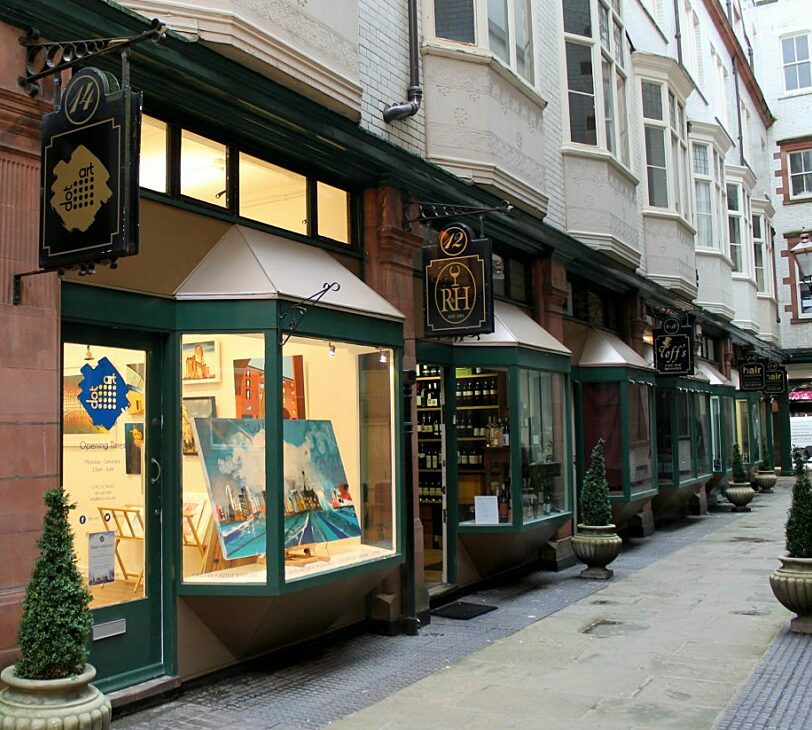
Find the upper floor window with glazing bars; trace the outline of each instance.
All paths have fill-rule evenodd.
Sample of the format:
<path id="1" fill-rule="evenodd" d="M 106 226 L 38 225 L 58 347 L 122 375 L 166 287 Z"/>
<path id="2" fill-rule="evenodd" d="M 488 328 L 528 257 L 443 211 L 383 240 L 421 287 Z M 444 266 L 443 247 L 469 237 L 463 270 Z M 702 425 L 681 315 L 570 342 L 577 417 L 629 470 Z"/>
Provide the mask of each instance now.
<path id="1" fill-rule="evenodd" d="M 352 199 L 349 191 L 293 171 L 241 151 L 230 145 L 202 136 L 155 118 L 143 116 L 141 136 L 140 183 L 142 188 L 199 203 L 231 214 L 236 221 L 261 224 L 292 233 L 322 240 L 326 243 L 349 245 L 353 242 L 352 217 Z"/>
<path id="2" fill-rule="evenodd" d="M 788 153 L 790 196 L 792 199 L 799 198 L 807 198 L 812 196 L 812 148 Z"/>
<path id="3" fill-rule="evenodd" d="M 694 142 L 692 146 L 695 201 L 695 226 L 697 230 L 696 248 L 720 250 L 725 233 L 724 220 L 726 206 L 724 191 L 724 181 L 720 177 L 719 153 L 707 143 Z"/>
<path id="4" fill-rule="evenodd" d="M 810 60 L 809 33 L 803 33 L 782 38 L 781 43 L 785 88 L 788 92 L 812 87 L 812 69 Z"/>
<path id="5" fill-rule="evenodd" d="M 435 37 L 488 48 L 492 55 L 514 71 L 531 85 L 535 84 L 532 6 L 531 0 L 434 0 Z"/>
<path id="6" fill-rule="evenodd" d="M 564 22 L 570 139 L 574 142 L 603 147 L 627 166 L 629 162 L 628 118 L 626 95 L 627 74 L 626 67 L 628 56 L 620 0 L 562 0 Z"/>

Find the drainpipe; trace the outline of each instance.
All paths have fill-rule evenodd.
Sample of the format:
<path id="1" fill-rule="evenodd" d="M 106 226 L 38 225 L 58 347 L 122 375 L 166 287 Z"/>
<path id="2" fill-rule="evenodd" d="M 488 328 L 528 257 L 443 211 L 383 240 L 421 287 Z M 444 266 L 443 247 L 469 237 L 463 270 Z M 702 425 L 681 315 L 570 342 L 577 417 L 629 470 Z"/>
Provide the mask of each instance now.
<path id="1" fill-rule="evenodd" d="M 410 69 L 409 87 L 407 93 L 408 101 L 387 106 L 383 111 L 383 118 L 385 122 L 390 123 L 416 114 L 420 107 L 423 94 L 422 86 L 420 86 L 418 33 L 417 22 L 417 0 L 408 0 L 409 55 Z"/>
<path id="2" fill-rule="evenodd" d="M 741 113 L 741 100 L 739 82 L 739 76 L 737 68 L 737 60 L 735 56 L 732 56 L 732 67 L 734 82 L 736 105 L 736 110 L 738 125 L 738 144 L 740 155 L 740 165 L 745 166 L 745 159 L 743 145 L 742 114 Z"/>
<path id="3" fill-rule="evenodd" d="M 677 58 L 680 65 L 683 65 L 683 52 L 681 40 L 681 30 L 679 6 L 679 0 L 674 0 L 673 4 L 675 16 L 675 37 L 677 49 Z"/>

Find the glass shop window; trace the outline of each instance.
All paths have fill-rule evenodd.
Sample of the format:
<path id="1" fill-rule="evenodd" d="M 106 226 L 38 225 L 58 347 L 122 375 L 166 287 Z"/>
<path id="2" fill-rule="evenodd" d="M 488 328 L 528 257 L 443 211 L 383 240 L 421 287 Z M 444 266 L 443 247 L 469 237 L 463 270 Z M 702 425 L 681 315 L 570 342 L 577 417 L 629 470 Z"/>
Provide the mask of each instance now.
<path id="1" fill-rule="evenodd" d="M 65 342 L 63 353 L 62 407 L 62 463 L 64 488 L 78 508 L 70 511 L 69 518 L 74 536 L 78 567 L 92 595 L 91 609 L 144 598 L 146 581 L 145 549 L 148 538 L 145 513 L 146 457 L 146 355 L 145 351 Z"/>
<path id="2" fill-rule="evenodd" d="M 473 367 L 456 368 L 456 411 L 459 519 L 461 524 L 486 525 L 512 522 L 512 486 L 510 476 L 510 431 L 508 401 L 508 373 L 502 370 Z"/>
<path id="3" fill-rule="evenodd" d="M 674 390 L 666 388 L 658 388 L 655 395 L 658 462 L 658 479 L 661 484 L 673 484 L 674 480 L 673 453 L 674 443 L 672 425 L 673 403 Z"/>
<path id="4" fill-rule="evenodd" d="M 751 419 L 752 431 L 754 438 L 751 448 L 751 458 L 754 463 L 760 462 L 762 458 L 762 429 L 759 403 L 751 403 Z"/>
<path id="5" fill-rule="evenodd" d="M 653 464 L 650 421 L 650 409 L 651 387 L 645 384 L 637 383 L 628 383 L 627 388 L 629 415 L 630 477 L 631 486 L 633 491 L 648 488 L 652 483 L 652 468 Z"/>
<path id="6" fill-rule="evenodd" d="M 677 433 L 679 468 L 679 474 L 682 479 L 693 475 L 692 446 L 692 425 L 690 415 L 690 394 L 683 390 L 678 390 L 676 394 L 677 418 Z"/>
<path id="7" fill-rule="evenodd" d="M 735 402 L 737 433 L 737 442 L 742 455 L 742 459 L 744 463 L 751 463 L 751 457 L 749 403 L 747 400 L 741 400 L 737 399 Z"/>
<path id="8" fill-rule="evenodd" d="M 348 192 L 319 181 L 317 187 L 318 215 L 318 235 L 327 238 L 346 244 L 350 243 L 350 197 Z"/>
<path id="9" fill-rule="evenodd" d="M 283 346 L 283 465 L 284 557 L 285 580 L 290 581 L 394 555 L 398 543 L 395 526 L 394 363 L 392 350 L 340 342 L 293 337 Z"/>
<path id="10" fill-rule="evenodd" d="M 608 481 L 610 490 L 622 491 L 624 486 L 621 453 L 622 440 L 621 435 L 621 412 L 620 383 L 584 383 L 582 387 L 583 398 L 584 464 L 585 470 L 589 465 L 589 455 L 600 437 L 605 440 L 605 450 L 604 455 Z"/>
<path id="11" fill-rule="evenodd" d="M 525 523 L 567 511 L 566 468 L 565 380 L 563 375 L 523 369 L 519 371 L 520 405 L 520 430 L 522 457 L 522 518 Z"/>
<path id="12" fill-rule="evenodd" d="M 210 204 L 225 208 L 228 204 L 227 181 L 227 149 L 225 145 L 184 130 L 181 134 L 181 169 L 180 190 L 181 194 Z"/>
<path id="13" fill-rule="evenodd" d="M 244 217 L 287 230 L 302 234 L 307 234 L 307 182 L 305 177 L 285 169 L 240 152 L 239 159 L 239 214 Z"/>
<path id="14" fill-rule="evenodd" d="M 181 387 L 182 391 L 181 436 L 182 513 L 181 520 L 183 579 L 187 584 L 266 583 L 265 378 L 265 340 L 261 333 L 187 335 L 182 336 L 181 357 Z"/>
<path id="15" fill-rule="evenodd" d="M 167 132 L 168 126 L 165 122 L 143 115 L 141 126 L 141 143 L 139 177 L 139 186 L 163 193 L 167 193 Z"/>
<path id="16" fill-rule="evenodd" d="M 710 449 L 710 435 L 709 428 L 710 424 L 709 411 L 709 395 L 702 393 L 696 393 L 694 396 L 696 444 L 697 468 L 697 475 L 703 475 L 711 472 Z"/>
<path id="17" fill-rule="evenodd" d="M 722 468 L 721 455 L 721 402 L 719 396 L 710 396 L 712 448 L 712 468 L 714 472 L 720 472 Z"/>
<path id="18" fill-rule="evenodd" d="M 732 464 L 733 448 L 733 444 L 736 443 L 736 417 L 733 398 L 724 398 L 722 401 L 722 407 L 723 421 L 725 428 L 725 440 L 723 444 L 723 452 L 725 456 L 725 468 L 730 469 Z"/>

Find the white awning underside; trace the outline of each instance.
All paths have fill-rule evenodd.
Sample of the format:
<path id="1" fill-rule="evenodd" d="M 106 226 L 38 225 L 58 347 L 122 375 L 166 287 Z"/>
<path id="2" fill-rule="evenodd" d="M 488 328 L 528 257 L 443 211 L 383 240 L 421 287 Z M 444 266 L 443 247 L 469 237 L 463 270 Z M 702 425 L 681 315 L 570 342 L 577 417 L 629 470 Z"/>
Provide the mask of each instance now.
<path id="1" fill-rule="evenodd" d="M 654 370 L 647 362 L 630 347 L 617 336 L 609 332 L 591 327 L 568 323 L 567 332 L 567 341 L 573 351 L 573 366 L 584 367 L 631 367 L 644 370 Z"/>
<path id="2" fill-rule="evenodd" d="M 731 386 L 734 384 L 729 380 L 715 367 L 710 363 L 704 360 L 698 359 L 696 362 L 696 369 L 700 372 L 707 378 L 711 385 Z"/>

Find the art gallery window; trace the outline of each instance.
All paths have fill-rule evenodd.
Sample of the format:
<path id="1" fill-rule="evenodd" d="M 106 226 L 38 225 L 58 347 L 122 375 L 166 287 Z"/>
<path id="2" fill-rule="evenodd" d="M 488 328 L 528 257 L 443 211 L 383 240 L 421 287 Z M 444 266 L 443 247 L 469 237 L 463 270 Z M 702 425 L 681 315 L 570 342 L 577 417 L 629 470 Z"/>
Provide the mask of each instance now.
<path id="1" fill-rule="evenodd" d="M 144 115 L 142 119 L 141 130 L 141 142 L 139 180 L 141 187 L 163 193 L 168 193 L 167 178 L 167 165 L 168 125 L 163 121 Z"/>
<path id="2" fill-rule="evenodd" d="M 225 145 L 182 129 L 181 137 L 180 194 L 213 205 L 226 208 L 228 202 L 227 163 L 227 149 Z"/>
<path id="3" fill-rule="evenodd" d="M 493 56 L 532 86 L 535 82 L 532 6 L 530 0 L 434 0 L 434 31 L 437 38 L 480 46 L 488 49 Z"/>

